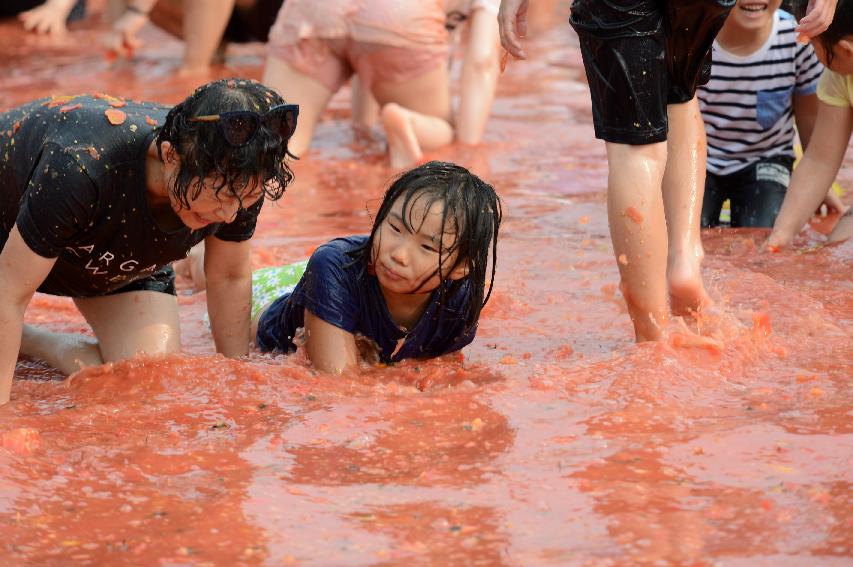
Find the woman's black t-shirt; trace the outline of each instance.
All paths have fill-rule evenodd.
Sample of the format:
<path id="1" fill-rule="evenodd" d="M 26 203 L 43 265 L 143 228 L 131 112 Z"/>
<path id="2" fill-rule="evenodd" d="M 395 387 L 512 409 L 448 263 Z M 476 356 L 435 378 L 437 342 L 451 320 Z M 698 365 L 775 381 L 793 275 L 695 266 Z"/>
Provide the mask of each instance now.
<path id="1" fill-rule="evenodd" d="M 242 241 L 252 237 L 262 201 L 239 213 L 231 224 L 216 223 L 195 231 L 183 226 L 175 230 L 160 229 L 151 214 L 146 197 L 145 170 L 146 155 L 158 125 L 163 123 L 169 108 L 158 104 L 120 100 L 104 95 L 57 97 L 35 101 L 0 115 L 0 250 L 15 224 L 26 243 L 37 255 L 58 260 L 38 291 L 56 295 L 83 297 L 103 295 L 151 274 L 175 260 L 185 257 L 190 248 L 212 234 L 223 240 Z"/>

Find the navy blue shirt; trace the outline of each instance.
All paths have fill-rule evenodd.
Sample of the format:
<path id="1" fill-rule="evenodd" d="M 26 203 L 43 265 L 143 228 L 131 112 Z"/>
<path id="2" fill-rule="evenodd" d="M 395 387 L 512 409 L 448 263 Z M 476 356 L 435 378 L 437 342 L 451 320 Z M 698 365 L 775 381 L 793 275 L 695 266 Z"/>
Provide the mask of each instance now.
<path id="1" fill-rule="evenodd" d="M 306 308 L 313 314 L 326 322 L 350 333 L 362 335 L 374 341 L 379 347 L 379 358 L 383 363 L 395 362 L 408 358 L 431 358 L 462 349 L 472 341 L 476 332 L 476 326 L 466 331 L 465 308 L 471 296 L 469 279 L 462 280 L 453 293 L 446 292 L 444 308 L 439 307 L 440 289 L 433 290 L 428 306 L 416 325 L 407 331 L 397 326 L 392 319 L 376 277 L 366 272 L 361 261 L 355 261 L 350 253 L 367 242 L 367 235 L 335 239 L 320 247 L 312 254 L 304 274 L 292 293 L 284 295 L 270 305 L 259 320 L 256 342 L 261 351 L 293 352 L 297 349 L 293 341 L 299 328 L 304 327 L 304 312 Z M 404 343 L 395 354 L 399 340 L 405 338 Z"/>
<path id="2" fill-rule="evenodd" d="M 0 114 L 0 251 L 4 246 L 10 232 L 16 224 L 25 244 L 39 256 L 58 259 L 38 291 L 58 295 L 86 297 L 103 295 L 151 275 L 174 260 L 185 257 L 190 248 L 213 233 L 222 240 L 241 241 L 252 237 L 263 199 L 248 209 L 239 212 L 232 224 L 215 223 L 194 231 L 178 222 L 179 228 L 161 228 L 154 219 L 148 205 L 145 172 L 146 156 L 159 124 L 163 124 L 170 107 L 155 104 L 91 96 L 39 100 Z M 120 105 L 126 119 L 119 125 L 111 124 L 105 114 L 112 104 Z"/>

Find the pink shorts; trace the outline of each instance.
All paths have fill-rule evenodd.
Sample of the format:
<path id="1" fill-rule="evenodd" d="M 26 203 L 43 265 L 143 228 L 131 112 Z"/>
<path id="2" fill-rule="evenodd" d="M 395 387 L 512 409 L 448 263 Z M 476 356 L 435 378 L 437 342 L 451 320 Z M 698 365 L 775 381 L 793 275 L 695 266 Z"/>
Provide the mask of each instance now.
<path id="1" fill-rule="evenodd" d="M 279 58 L 300 72 L 311 77 L 327 87 L 330 91 L 335 92 L 355 73 L 367 89 L 375 82 L 399 83 L 416 78 L 447 64 L 448 48 L 446 44 L 431 49 L 398 47 L 354 40 L 350 38 L 302 38 L 298 43 L 289 45 L 269 45 L 270 55 Z"/>

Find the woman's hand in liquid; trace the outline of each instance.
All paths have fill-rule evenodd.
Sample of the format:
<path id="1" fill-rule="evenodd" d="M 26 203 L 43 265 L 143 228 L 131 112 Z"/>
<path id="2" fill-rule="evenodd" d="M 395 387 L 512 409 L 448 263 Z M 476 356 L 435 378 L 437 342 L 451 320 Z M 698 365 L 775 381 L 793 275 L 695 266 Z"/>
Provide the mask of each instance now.
<path id="1" fill-rule="evenodd" d="M 56 39 L 62 38 L 67 32 L 66 21 L 76 0 L 47 0 L 43 4 L 25 12 L 20 13 L 18 17 L 27 31 L 31 31 L 40 34 L 44 34 Z"/>

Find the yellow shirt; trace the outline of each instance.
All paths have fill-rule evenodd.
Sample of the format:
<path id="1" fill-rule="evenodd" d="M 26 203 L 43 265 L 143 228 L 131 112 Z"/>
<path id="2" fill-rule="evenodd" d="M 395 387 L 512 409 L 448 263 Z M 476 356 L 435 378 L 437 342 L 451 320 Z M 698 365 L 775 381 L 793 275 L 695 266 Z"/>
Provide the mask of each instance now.
<path id="1" fill-rule="evenodd" d="M 827 68 L 822 75 L 817 90 L 817 94 L 820 101 L 832 106 L 839 107 L 853 107 L 853 75 L 844 75 L 834 72 Z"/>

